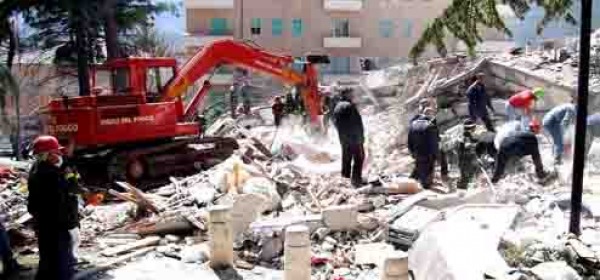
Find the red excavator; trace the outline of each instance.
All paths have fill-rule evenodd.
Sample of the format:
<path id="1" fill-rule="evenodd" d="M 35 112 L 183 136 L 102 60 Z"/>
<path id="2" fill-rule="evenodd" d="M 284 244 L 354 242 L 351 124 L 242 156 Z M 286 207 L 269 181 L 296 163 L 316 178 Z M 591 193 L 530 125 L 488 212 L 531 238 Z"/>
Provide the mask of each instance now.
<path id="1" fill-rule="evenodd" d="M 46 133 L 57 136 L 61 143 L 72 149 L 73 159 L 84 178 L 102 179 L 93 183 L 120 180 L 127 180 L 142 186 L 170 175 L 182 175 L 208 167 L 215 163 L 214 159 L 224 159 L 239 147 L 234 139 L 222 138 L 200 137 L 200 126 L 194 120 L 198 106 L 207 94 L 211 86 L 208 80 L 189 98 L 185 92 L 196 82 L 222 65 L 229 65 L 268 74 L 300 89 L 303 101 L 313 121 L 320 113 L 320 100 L 316 64 L 329 62 L 328 56 L 308 55 L 302 71 L 292 69 L 293 57 L 273 54 L 247 43 L 230 40 L 220 40 L 205 46 L 178 70 L 175 58 L 126 58 L 113 60 L 93 68 L 91 83 L 93 89 L 92 96 L 64 97 L 53 100 L 41 112 L 46 124 Z M 96 74 L 100 71 L 108 71 L 110 75 L 110 91 L 97 88 Z"/>

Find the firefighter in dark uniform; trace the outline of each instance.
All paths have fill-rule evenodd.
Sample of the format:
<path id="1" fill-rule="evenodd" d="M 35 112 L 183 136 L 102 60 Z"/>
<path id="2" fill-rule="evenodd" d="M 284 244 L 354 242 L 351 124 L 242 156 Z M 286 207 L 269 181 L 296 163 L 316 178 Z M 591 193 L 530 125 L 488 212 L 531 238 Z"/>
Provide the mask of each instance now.
<path id="1" fill-rule="evenodd" d="M 473 178 L 477 172 L 479 168 L 478 158 L 477 151 L 477 140 L 473 137 L 473 133 L 475 128 L 475 124 L 470 118 L 464 122 L 463 127 L 463 137 L 459 143 L 458 147 L 460 178 L 457 185 L 457 188 L 462 189 L 466 189 L 468 184 Z"/>
<path id="2" fill-rule="evenodd" d="M 271 107 L 273 116 L 274 118 L 274 122 L 275 126 L 279 127 L 284 116 L 285 112 L 285 106 L 282 101 L 281 97 L 277 96 L 276 98 L 275 96 L 273 103 Z"/>
<path id="3" fill-rule="evenodd" d="M 358 186 L 362 185 L 362 168 L 364 160 L 364 128 L 361 115 L 352 100 L 352 93 L 351 89 L 343 89 L 341 92 L 341 99 L 335 106 L 333 114 L 333 121 L 337 130 L 342 150 L 342 176 L 346 178 L 351 178 L 353 186 Z"/>
<path id="4" fill-rule="evenodd" d="M 72 279 L 74 271 L 73 267 L 75 263 L 72 250 L 72 239 L 69 231 L 77 227 L 79 223 L 78 208 L 78 198 L 73 186 L 73 174 L 65 170 L 63 155 L 64 148 L 60 145 L 56 138 L 52 136 L 40 136 L 33 141 L 33 151 L 36 161 L 30 170 L 28 186 L 29 187 L 28 212 L 32 215 L 38 241 L 40 259 L 36 280 L 44 280 L 48 279 L 65 280 Z"/>
<path id="5" fill-rule="evenodd" d="M 408 136 L 408 149 L 415 161 L 415 165 L 410 177 L 418 180 L 424 188 L 429 189 L 433 182 L 433 175 L 435 166 L 436 158 L 439 154 L 439 134 L 433 116 L 426 114 L 434 110 L 430 108 L 425 109 L 423 114 L 419 114 L 410 121 Z"/>

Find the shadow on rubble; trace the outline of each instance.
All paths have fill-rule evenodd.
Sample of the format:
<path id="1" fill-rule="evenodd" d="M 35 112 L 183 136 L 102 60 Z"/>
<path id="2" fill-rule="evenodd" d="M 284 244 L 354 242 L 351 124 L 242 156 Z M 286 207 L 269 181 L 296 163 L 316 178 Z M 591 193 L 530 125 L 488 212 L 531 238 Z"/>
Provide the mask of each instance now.
<path id="1" fill-rule="evenodd" d="M 243 280 L 243 277 L 238 273 L 236 269 L 232 267 L 227 267 L 229 268 L 214 269 L 214 272 L 220 280 Z"/>

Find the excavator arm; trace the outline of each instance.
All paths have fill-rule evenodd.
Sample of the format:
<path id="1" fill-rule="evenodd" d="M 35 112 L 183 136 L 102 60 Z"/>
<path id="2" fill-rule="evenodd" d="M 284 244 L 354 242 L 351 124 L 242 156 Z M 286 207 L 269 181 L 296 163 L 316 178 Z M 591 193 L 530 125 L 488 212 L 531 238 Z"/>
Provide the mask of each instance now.
<path id="1" fill-rule="evenodd" d="M 320 98 L 318 92 L 318 75 L 314 63 L 328 63 L 328 59 L 309 59 L 302 74 L 290 67 L 294 60 L 291 56 L 281 56 L 270 53 L 245 43 L 232 40 L 221 40 L 205 46 L 186 63 L 167 86 L 162 97 L 162 101 L 172 101 L 182 96 L 188 87 L 215 68 L 221 65 L 232 65 L 268 74 L 273 76 L 289 84 L 300 86 L 303 100 L 313 121 L 315 121 L 320 113 Z M 210 85 L 206 82 L 192 99 L 193 101 L 187 106 L 184 115 L 188 115 L 204 97 Z"/>

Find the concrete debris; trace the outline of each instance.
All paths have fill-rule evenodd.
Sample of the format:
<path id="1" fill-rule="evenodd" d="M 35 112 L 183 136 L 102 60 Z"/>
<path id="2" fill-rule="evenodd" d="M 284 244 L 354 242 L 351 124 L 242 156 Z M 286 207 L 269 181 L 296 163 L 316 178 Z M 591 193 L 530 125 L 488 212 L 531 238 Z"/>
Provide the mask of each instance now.
<path id="1" fill-rule="evenodd" d="M 340 176 L 341 157 L 337 132 L 330 127 L 324 134 L 308 129 L 300 116 L 288 116 L 278 128 L 264 125 L 262 117 L 219 118 L 206 131 L 209 136 L 235 137 L 241 147 L 232 156 L 209 169 L 184 178 L 172 177 L 169 184 L 152 190 L 141 190 L 130 184 L 119 183 L 121 188 L 100 191 L 107 196 L 101 204 L 82 207 L 80 258 L 87 260 L 94 269 L 86 270 L 87 275 L 96 273 L 99 279 L 241 279 L 306 279 L 331 280 L 408 279 L 409 273 L 418 279 L 600 279 L 600 195 L 594 187 L 599 180 L 597 167 L 591 163 L 587 174 L 581 237 L 574 239 L 567 234 L 569 203 L 569 158 L 556 169 L 559 179 L 540 184 L 533 176 L 533 165 L 529 158 L 515 163 L 499 183 L 491 185 L 483 174 L 477 174 L 467 190 L 457 190 L 453 187 L 458 179 L 456 156 L 449 152 L 450 177 L 435 177 L 433 187 L 425 190 L 417 181 L 409 178 L 414 164 L 406 146 L 408 120 L 416 113 L 418 99 L 429 98 L 438 106 L 437 118 L 443 147 L 450 146 L 463 137 L 460 122 L 469 112 L 464 94 L 468 81 L 475 73 L 482 72 L 496 112 L 493 117 L 496 127 L 503 122 L 506 97 L 518 90 L 539 86 L 546 88 L 547 96 L 536 108 L 537 115 L 568 99 L 573 91 L 577 55 L 567 48 L 559 51 L 529 51 L 471 59 L 460 56 L 434 60 L 415 66 L 404 65 L 367 73 L 360 80 L 358 88 L 366 97 L 360 107 L 366 132 L 364 176 L 367 181 L 362 187 L 354 188 L 349 180 Z M 8 215 L 5 225 L 15 237 L 12 243 L 20 254 L 33 252 L 35 236 L 26 207 L 28 162 L 0 161 L 0 212 Z M 552 142 L 540 136 L 540 150 L 544 166 L 553 167 Z M 600 93 L 600 75 L 592 76 L 591 89 Z M 600 104 L 591 94 L 593 108 Z M 489 172 L 489 167 L 485 161 L 482 170 Z"/>

